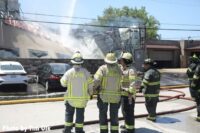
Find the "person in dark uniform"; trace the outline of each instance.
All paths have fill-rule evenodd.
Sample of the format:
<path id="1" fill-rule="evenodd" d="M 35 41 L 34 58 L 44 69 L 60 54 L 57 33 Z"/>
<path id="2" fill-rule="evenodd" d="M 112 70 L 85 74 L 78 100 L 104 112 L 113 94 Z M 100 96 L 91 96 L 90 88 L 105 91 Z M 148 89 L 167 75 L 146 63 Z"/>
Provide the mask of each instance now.
<path id="1" fill-rule="evenodd" d="M 154 121 L 156 121 L 156 110 L 157 104 L 159 100 L 160 84 L 160 73 L 154 66 L 154 61 L 152 59 L 148 58 L 149 59 L 145 59 L 143 66 L 143 67 L 145 71 L 140 90 L 143 92 L 145 99 L 145 105 L 149 115 L 148 114 L 147 120 Z"/>
<path id="2" fill-rule="evenodd" d="M 197 117 L 196 119 L 199 123 L 200 121 L 200 62 L 198 61 L 196 68 L 194 72 L 194 73 L 191 83 L 192 96 L 194 99 L 197 105 Z"/>
<path id="3" fill-rule="evenodd" d="M 194 54 L 193 56 L 189 58 L 189 62 L 190 64 L 189 65 L 186 73 L 188 77 L 189 83 L 189 87 L 190 93 L 193 98 L 195 98 L 195 93 L 197 93 L 193 90 L 195 89 L 191 87 L 192 82 L 196 67 L 197 67 L 199 60 L 199 58 Z"/>

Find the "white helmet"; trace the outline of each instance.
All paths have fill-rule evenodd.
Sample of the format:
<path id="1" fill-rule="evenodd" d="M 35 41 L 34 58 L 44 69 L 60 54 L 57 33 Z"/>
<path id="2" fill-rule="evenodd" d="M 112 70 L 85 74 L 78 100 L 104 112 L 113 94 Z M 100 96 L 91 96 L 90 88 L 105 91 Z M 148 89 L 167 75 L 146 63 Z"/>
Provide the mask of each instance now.
<path id="1" fill-rule="evenodd" d="M 80 52 L 78 51 L 72 56 L 71 63 L 73 64 L 77 64 L 78 65 L 83 64 L 84 61 L 82 56 Z"/>
<path id="2" fill-rule="evenodd" d="M 105 57 L 104 61 L 109 64 L 113 64 L 117 63 L 117 59 L 115 55 L 115 53 L 107 53 L 106 57 Z"/>

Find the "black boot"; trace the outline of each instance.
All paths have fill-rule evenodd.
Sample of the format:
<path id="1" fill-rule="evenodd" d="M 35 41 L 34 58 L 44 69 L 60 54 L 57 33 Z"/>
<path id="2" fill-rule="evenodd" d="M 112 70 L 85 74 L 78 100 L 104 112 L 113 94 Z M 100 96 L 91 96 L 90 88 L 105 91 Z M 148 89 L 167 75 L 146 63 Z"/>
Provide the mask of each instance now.
<path id="1" fill-rule="evenodd" d="M 121 133 L 129 133 L 127 129 L 123 129 L 122 128 Z"/>
<path id="2" fill-rule="evenodd" d="M 130 130 L 124 129 L 120 131 L 122 132 L 120 133 L 135 133 L 135 129 Z"/>
<path id="3" fill-rule="evenodd" d="M 72 133 L 71 130 L 71 128 L 67 127 L 65 127 L 63 131 L 63 133 Z"/>
<path id="4" fill-rule="evenodd" d="M 146 119 L 153 122 L 156 122 L 156 117 L 152 117 L 148 116 Z"/>
<path id="5" fill-rule="evenodd" d="M 75 130 L 75 133 L 85 133 L 85 131 L 83 130 Z"/>

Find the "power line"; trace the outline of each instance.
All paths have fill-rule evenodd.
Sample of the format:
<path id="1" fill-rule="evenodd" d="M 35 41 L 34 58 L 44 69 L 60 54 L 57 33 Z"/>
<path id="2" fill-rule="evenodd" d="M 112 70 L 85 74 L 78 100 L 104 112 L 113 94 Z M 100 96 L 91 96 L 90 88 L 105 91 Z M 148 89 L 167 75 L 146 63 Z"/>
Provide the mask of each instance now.
<path id="1" fill-rule="evenodd" d="M 62 22 L 48 21 L 35 20 L 25 19 L 13 19 L 12 17 L 12 19 L 9 20 L 11 20 L 21 21 L 28 22 L 44 23 L 53 24 L 65 25 L 69 25 L 84 26 L 94 27 L 109 28 L 129 28 L 131 27 L 123 26 L 117 26 L 101 25 L 89 24 L 73 23 Z M 156 30 L 160 30 L 175 31 L 190 31 L 199 32 L 200 30 L 200 29 L 186 29 L 170 28 L 162 28 L 148 27 L 142 28 L 144 27 L 140 27 L 140 29 Z M 134 29 L 138 29 L 139 28 L 133 27 L 130 28 Z M 8 19 L 2 18 L 0 18 L 0 19 L 7 20 L 8 20 L 10 19 Z"/>
<path id="2" fill-rule="evenodd" d="M 39 13 L 24 12 L 21 11 L 21 13 L 30 15 L 43 16 L 53 17 L 64 18 L 69 18 L 78 19 L 89 20 L 93 20 L 95 21 L 99 19 L 97 19 L 93 18 L 79 17 L 66 16 L 62 15 L 47 14 Z M 200 26 L 199 24 L 186 24 L 182 23 L 184 24 L 176 23 L 166 23 L 162 22 L 159 24 L 164 25 L 170 25 L 185 26 Z M 128 22 L 135 23 L 139 24 L 139 22 L 126 21 L 118 20 L 117 21 L 118 22 Z M 100 19 L 99 20 L 111 21 L 115 21 L 117 20 L 113 19 Z"/>

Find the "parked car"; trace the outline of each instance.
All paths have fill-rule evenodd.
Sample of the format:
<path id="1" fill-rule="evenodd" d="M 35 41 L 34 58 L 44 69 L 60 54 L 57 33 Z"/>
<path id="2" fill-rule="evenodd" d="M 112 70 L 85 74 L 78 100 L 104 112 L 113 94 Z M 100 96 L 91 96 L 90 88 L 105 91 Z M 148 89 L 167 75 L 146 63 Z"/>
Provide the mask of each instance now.
<path id="1" fill-rule="evenodd" d="M 46 91 L 61 89 L 67 90 L 65 89 L 67 88 L 63 88 L 60 83 L 60 79 L 69 68 L 70 70 L 71 66 L 69 64 L 63 63 L 49 63 L 42 65 L 38 68 L 37 75 L 37 82 L 43 85 L 44 86 Z"/>
<path id="2" fill-rule="evenodd" d="M 15 85 L 15 88 L 18 89 L 18 88 L 23 89 L 21 88 L 27 89 L 28 83 L 28 79 L 27 74 L 23 67 L 19 62 L 9 61 L 0 61 L 0 88 L 3 88 L 3 86 L 10 85 Z M 10 88 L 8 87 L 7 87 L 8 89 Z"/>

